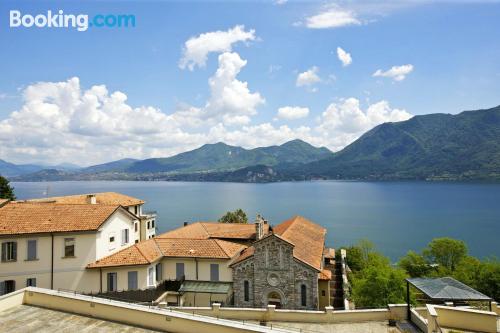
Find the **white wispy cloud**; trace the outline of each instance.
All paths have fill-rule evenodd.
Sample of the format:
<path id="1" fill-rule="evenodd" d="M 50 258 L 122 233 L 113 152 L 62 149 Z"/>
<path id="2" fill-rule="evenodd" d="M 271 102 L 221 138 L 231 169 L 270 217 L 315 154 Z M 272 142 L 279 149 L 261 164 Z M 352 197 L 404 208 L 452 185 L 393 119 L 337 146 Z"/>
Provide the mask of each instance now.
<path id="1" fill-rule="evenodd" d="M 296 86 L 299 87 L 307 86 L 311 86 L 319 82 L 321 82 L 321 79 L 318 74 L 320 69 L 316 66 L 312 67 L 306 71 L 298 74 L 296 81 Z"/>
<path id="2" fill-rule="evenodd" d="M 373 73 L 373 77 L 384 77 L 391 78 L 395 81 L 401 81 L 405 79 L 407 75 L 413 71 L 414 67 L 414 66 L 410 64 L 405 64 L 407 65 L 395 66 L 391 67 L 389 70 L 383 71 L 380 69 Z"/>
<path id="3" fill-rule="evenodd" d="M 233 44 L 240 42 L 246 42 L 256 40 L 255 30 L 253 29 L 246 31 L 244 25 L 238 25 L 226 31 L 217 30 L 217 31 L 203 33 L 195 37 L 192 37 L 185 42 L 182 57 L 179 62 L 179 67 L 183 69 L 187 68 L 193 71 L 196 66 L 200 67 L 204 67 L 209 53 L 219 53 L 232 51 Z"/>
<path id="4" fill-rule="evenodd" d="M 353 25 L 361 25 L 362 21 L 358 18 L 356 13 L 352 10 L 343 8 L 337 5 L 330 5 L 323 8 L 320 12 L 305 19 L 305 27 L 313 29 L 327 29 L 336 28 Z"/>
<path id="5" fill-rule="evenodd" d="M 345 67 L 351 64 L 352 63 L 352 59 L 351 54 L 347 52 L 340 47 L 337 47 L 337 54 L 338 58 L 341 62 L 344 67 Z"/>
<path id="6" fill-rule="evenodd" d="M 308 116 L 309 112 L 309 108 L 305 107 L 291 106 L 283 106 L 285 107 L 280 107 L 277 114 L 278 118 L 290 120 L 294 120 L 304 118 Z"/>

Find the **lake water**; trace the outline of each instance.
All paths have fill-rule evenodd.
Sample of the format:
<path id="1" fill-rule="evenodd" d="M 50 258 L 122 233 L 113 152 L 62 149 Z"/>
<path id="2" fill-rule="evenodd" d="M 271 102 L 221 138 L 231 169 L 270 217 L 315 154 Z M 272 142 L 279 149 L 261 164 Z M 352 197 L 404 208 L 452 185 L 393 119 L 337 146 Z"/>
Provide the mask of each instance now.
<path id="1" fill-rule="evenodd" d="M 241 208 L 246 211 L 252 221 L 259 212 L 273 225 L 295 215 L 302 215 L 326 227 L 328 231 L 326 241 L 328 246 L 336 247 L 352 244 L 363 238 L 369 239 L 385 254 L 395 260 L 411 249 L 419 252 L 432 238 L 446 236 L 464 240 L 467 244 L 472 255 L 483 257 L 494 255 L 500 258 L 500 184 L 440 183 L 412 182 L 350 182 L 332 181 L 259 184 L 178 182 L 145 182 L 98 181 L 84 182 L 13 183 L 18 199 L 42 197 L 47 189 L 50 196 L 109 191 L 115 191 L 143 199 L 147 202 L 145 209 L 158 211 L 157 225 L 160 233 L 181 226 L 184 221 L 215 221 L 227 211 Z"/>

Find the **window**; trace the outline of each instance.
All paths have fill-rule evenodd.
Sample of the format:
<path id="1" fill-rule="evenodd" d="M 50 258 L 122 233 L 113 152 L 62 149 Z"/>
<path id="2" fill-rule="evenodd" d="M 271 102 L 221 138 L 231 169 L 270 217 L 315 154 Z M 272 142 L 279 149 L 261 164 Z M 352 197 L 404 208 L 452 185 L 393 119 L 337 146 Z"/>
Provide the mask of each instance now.
<path id="1" fill-rule="evenodd" d="M 30 287 L 36 287 L 36 278 L 28 278 L 26 281 L 26 286 L 28 287 L 32 286 Z"/>
<path id="2" fill-rule="evenodd" d="M 156 266 L 156 281 L 159 282 L 162 280 L 162 264 L 160 263 L 159 262 Z"/>
<path id="3" fill-rule="evenodd" d="M 107 273 L 107 291 L 117 291 L 117 273 L 115 272 L 111 272 L 113 273 Z"/>
<path id="4" fill-rule="evenodd" d="M 129 242 L 129 229 L 123 229 L 122 232 L 122 245 L 128 244 Z"/>
<path id="5" fill-rule="evenodd" d="M 147 224 L 147 229 L 150 229 L 150 221 L 148 221 Z"/>
<path id="6" fill-rule="evenodd" d="M 64 257 L 74 257 L 75 255 L 75 238 L 65 238 L 64 241 Z"/>
<path id="7" fill-rule="evenodd" d="M 138 224 L 136 221 L 134 224 L 134 231 L 137 232 L 138 230 Z"/>
<path id="8" fill-rule="evenodd" d="M 137 205 L 135 206 L 134 207 L 134 213 L 137 217 L 138 216 L 139 210 Z"/>
<path id="9" fill-rule="evenodd" d="M 138 243 L 140 241 L 137 239 L 136 238 L 135 243 Z"/>
<path id="10" fill-rule="evenodd" d="M 4 262 L 9 261 L 16 261 L 17 259 L 17 242 L 5 242 L 3 243 L 2 244 L 2 254 L 1 254 L 3 263 Z"/>
<path id="11" fill-rule="evenodd" d="M 138 289 L 138 272 L 136 271 L 129 271 L 128 274 L 128 290 L 134 290 Z"/>
<path id="12" fill-rule="evenodd" d="M 306 287 L 305 285 L 301 285 L 301 304 L 302 306 L 306 306 L 307 304 L 307 296 L 306 291 L 307 293 Z"/>
<path id="13" fill-rule="evenodd" d="M 154 267 L 149 267 L 148 270 L 148 286 L 154 286 L 154 280 L 155 276 Z"/>
<path id="14" fill-rule="evenodd" d="M 248 302 L 249 300 L 249 281 L 246 281 L 245 279 L 244 284 L 244 301 Z"/>
<path id="15" fill-rule="evenodd" d="M 176 263 L 176 279 L 178 280 L 182 280 L 184 278 L 185 274 L 184 267 L 184 263 Z"/>
<path id="16" fill-rule="evenodd" d="M 114 242 L 115 238 L 116 237 L 112 236 L 109 238 L 109 242 L 111 243 Z"/>
<path id="17" fill-rule="evenodd" d="M 28 240 L 27 243 L 27 260 L 36 260 L 37 258 L 37 240 Z"/>
<path id="18" fill-rule="evenodd" d="M 152 220 L 151 223 L 151 228 L 154 228 L 155 226 L 155 220 Z"/>
<path id="19" fill-rule="evenodd" d="M 219 281 L 219 264 L 210 264 L 210 280 L 213 281 Z"/>
<path id="20" fill-rule="evenodd" d="M 5 280 L 7 281 L 0 282 L 0 295 L 8 294 L 9 293 L 15 291 L 15 281 L 13 280 Z"/>

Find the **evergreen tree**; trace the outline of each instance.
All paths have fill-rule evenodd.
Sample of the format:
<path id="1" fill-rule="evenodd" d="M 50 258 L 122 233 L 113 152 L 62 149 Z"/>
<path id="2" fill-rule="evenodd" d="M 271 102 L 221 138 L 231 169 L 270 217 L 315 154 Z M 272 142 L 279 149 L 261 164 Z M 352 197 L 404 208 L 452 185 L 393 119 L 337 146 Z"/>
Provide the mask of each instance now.
<path id="1" fill-rule="evenodd" d="M 0 199 L 4 199 L 15 200 L 16 198 L 14 192 L 14 190 L 10 185 L 8 180 L 0 175 Z"/>

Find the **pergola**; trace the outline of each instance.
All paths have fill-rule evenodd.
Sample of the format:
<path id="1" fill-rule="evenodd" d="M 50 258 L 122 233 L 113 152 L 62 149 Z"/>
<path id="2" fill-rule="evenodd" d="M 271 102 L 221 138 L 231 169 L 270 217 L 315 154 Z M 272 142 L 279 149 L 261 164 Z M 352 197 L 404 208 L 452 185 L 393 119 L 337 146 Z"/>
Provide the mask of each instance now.
<path id="1" fill-rule="evenodd" d="M 493 299 L 466 285 L 450 277 L 445 277 L 441 278 L 410 278 L 406 279 L 407 283 L 407 308 L 408 318 L 411 318 L 410 314 L 410 284 L 417 289 L 433 302 L 454 302 L 452 303 L 461 302 L 476 301 L 489 302 L 489 308 L 491 312 L 491 303 Z"/>

